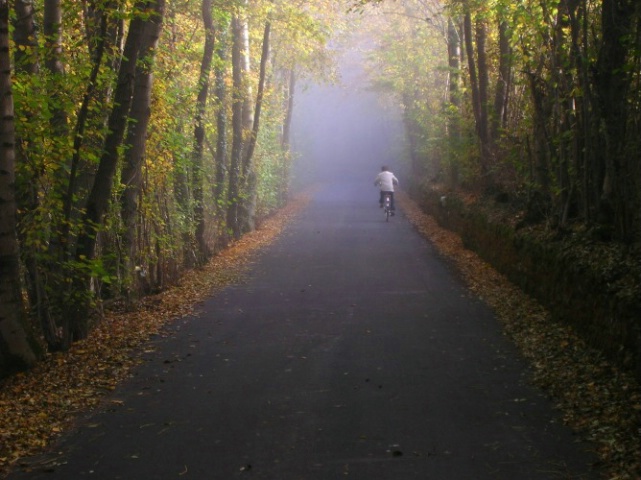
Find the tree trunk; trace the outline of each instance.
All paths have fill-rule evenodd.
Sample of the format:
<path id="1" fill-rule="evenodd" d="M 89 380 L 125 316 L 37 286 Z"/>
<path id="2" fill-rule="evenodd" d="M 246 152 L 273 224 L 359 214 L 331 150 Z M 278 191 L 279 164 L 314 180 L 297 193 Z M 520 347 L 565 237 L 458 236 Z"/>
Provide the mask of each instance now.
<path id="1" fill-rule="evenodd" d="M 540 54 L 536 71 L 527 73 L 533 106 L 533 131 L 534 149 L 531 162 L 532 174 L 530 180 L 535 186 L 535 191 L 529 200 L 533 208 L 539 209 L 538 203 L 548 204 L 551 194 L 551 179 L 550 166 L 552 155 L 551 149 L 553 144 L 547 123 L 551 113 L 547 100 L 541 74 L 545 64 L 545 56 Z"/>
<path id="2" fill-rule="evenodd" d="M 97 77 L 93 81 L 93 75 L 98 73 L 105 67 L 115 72 L 119 71 L 124 46 L 125 22 L 124 6 L 122 0 L 106 0 L 99 2 L 86 2 L 84 22 L 86 26 L 87 45 L 93 66 L 86 93 L 91 95 L 84 98 L 100 108 L 100 113 L 93 112 L 87 119 L 83 115 L 84 101 L 79 112 L 74 133 L 74 139 L 75 175 L 72 182 L 73 194 L 75 198 L 73 205 L 73 221 L 78 224 L 80 214 L 86 207 L 86 200 L 95 180 L 97 166 L 96 162 L 87 159 L 80 155 L 77 147 L 100 149 L 102 140 L 96 136 L 79 136 L 78 132 L 85 129 L 88 118 L 93 125 L 102 125 L 106 128 L 109 115 L 109 109 L 100 107 L 112 104 L 113 88 L 109 85 L 100 85 Z M 73 252 L 69 253 L 73 258 Z"/>
<path id="3" fill-rule="evenodd" d="M 26 272 L 26 285 L 31 321 L 33 325 L 40 325 L 44 339 L 50 351 L 60 350 L 61 341 L 56 324 L 50 312 L 48 295 L 45 279 L 46 273 L 36 251 L 32 248 L 24 247 L 21 252 Z M 21 0 L 15 0 L 14 5 L 16 16 L 14 27 L 14 42 L 16 46 L 14 53 L 16 75 L 34 76 L 38 74 L 40 70 L 37 52 L 38 34 L 34 23 L 34 9 L 32 4 Z M 27 153 L 23 148 L 23 140 L 16 137 L 15 147 L 16 163 L 23 166 L 23 175 L 16 189 L 18 211 L 22 213 L 18 215 L 18 236 L 20 243 L 25 246 L 29 244 L 26 229 L 30 228 L 27 224 L 30 214 L 39 208 L 38 186 L 40 181 L 42 166 L 29 165 Z M 27 122 L 33 117 L 31 112 L 24 112 Z"/>
<path id="4" fill-rule="evenodd" d="M 16 47 L 14 50 L 14 56 L 16 72 L 23 72 L 29 74 L 37 74 L 40 70 L 37 58 L 38 35 L 34 20 L 34 7 L 32 3 L 21 0 L 14 0 L 14 7 L 16 19 L 14 24 L 13 37 Z"/>
<path id="5" fill-rule="evenodd" d="M 477 127 L 480 142 L 481 158 L 481 173 L 484 186 L 492 185 L 490 177 L 490 163 L 492 156 L 492 149 L 490 143 L 489 120 L 489 72 L 488 68 L 486 47 L 487 27 L 484 20 L 477 20 L 476 25 L 476 39 L 478 70 L 479 95 L 480 115 Z"/>
<path id="6" fill-rule="evenodd" d="M 136 67 L 139 52 L 146 22 L 141 16 L 136 16 L 131 21 L 117 83 L 114 100 L 114 106 L 110 115 L 108 125 L 108 133 L 105 141 L 96 176 L 96 180 L 89 195 L 86 212 L 83 219 L 83 230 L 78 239 L 77 258 L 94 259 L 97 228 L 102 222 L 108 207 L 118 160 L 118 150 L 122 145 L 133 96 Z M 140 0 L 136 5 L 135 10 L 142 12 L 146 11 L 150 0 Z"/>
<path id="7" fill-rule="evenodd" d="M 73 208 L 76 202 L 74 198 L 78 191 L 77 181 L 79 171 L 82 167 L 81 151 L 85 137 L 85 131 L 89 115 L 89 109 L 96 90 L 96 82 L 101 68 L 106 47 L 109 11 L 103 10 L 100 22 L 100 29 L 97 35 L 98 37 L 96 46 L 93 50 L 93 63 L 86 91 L 78 113 L 74 133 L 73 151 L 68 184 L 66 193 L 63 199 L 64 218 L 62 240 L 63 245 L 67 245 L 67 255 L 71 258 L 73 252 L 69 251 L 70 241 L 69 232 Z"/>
<path id="8" fill-rule="evenodd" d="M 217 102 L 216 123 L 216 141 L 215 164 L 216 171 L 215 178 L 214 196 L 216 203 L 216 208 L 219 216 L 223 211 L 227 163 L 227 90 L 225 70 L 225 66 L 227 59 L 227 40 L 229 24 L 219 26 L 220 36 L 217 51 L 219 60 L 215 67 L 215 94 Z"/>
<path id="9" fill-rule="evenodd" d="M 121 200 L 121 213 L 125 231 L 124 238 L 127 273 L 132 275 L 137 261 L 137 223 L 139 208 L 139 201 L 142 185 L 142 169 L 145 153 L 145 145 L 151 108 L 151 98 L 153 79 L 153 67 L 156 50 L 163 22 L 165 7 L 165 0 L 156 0 L 149 20 L 146 24 L 139 53 L 139 60 L 135 75 L 135 82 L 130 114 L 130 121 L 125 142 L 127 148 L 124 158 L 121 175 L 121 182 L 124 188 Z"/>
<path id="10" fill-rule="evenodd" d="M 229 173 L 227 227 L 231 234 L 236 239 L 240 238 L 241 230 L 239 219 L 240 207 L 242 157 L 243 141 L 243 107 L 245 100 L 242 87 L 243 81 L 243 26 L 241 20 L 237 14 L 232 20 L 232 66 L 233 88 L 232 111 L 232 146 Z"/>
<path id="11" fill-rule="evenodd" d="M 296 85 L 296 71 L 294 65 L 289 72 L 289 76 L 286 89 L 285 112 L 285 116 L 283 124 L 283 131 L 281 140 L 282 160 L 283 163 L 281 173 L 281 177 L 283 180 L 279 193 L 279 205 L 284 205 L 287 201 L 289 193 L 288 179 L 290 175 L 289 171 L 291 154 L 290 150 L 291 146 L 291 127 L 295 103 Z"/>
<path id="12" fill-rule="evenodd" d="M 473 37 L 471 15 L 470 11 L 466 11 L 464 17 L 464 40 L 470 80 L 470 88 L 472 96 L 472 101 L 473 111 L 478 134 L 478 127 L 481 117 L 481 111 L 479 87 L 479 81 L 478 81 L 473 42 Z"/>
<path id="13" fill-rule="evenodd" d="M 460 120 L 462 116 L 461 107 L 460 76 L 460 66 L 461 48 L 460 35 L 451 17 L 448 17 L 448 34 L 447 38 L 449 77 L 448 88 L 449 86 L 448 99 L 453 111 L 448 115 L 447 132 L 449 141 L 448 156 L 448 183 L 450 187 L 454 189 L 458 186 L 459 180 L 459 168 L 458 153 L 461 141 L 461 131 Z"/>
<path id="14" fill-rule="evenodd" d="M 61 0 L 45 0 L 44 7 L 44 14 L 43 31 L 46 45 L 45 58 L 45 68 L 55 77 L 64 75 L 64 66 L 62 62 L 62 34 L 61 30 L 62 18 Z M 51 121 L 54 137 L 60 134 L 61 138 L 65 138 L 67 123 L 67 115 L 63 107 L 56 106 L 58 102 L 53 102 L 53 112 Z M 57 88 L 52 88 L 54 99 L 56 96 Z"/>
<path id="15" fill-rule="evenodd" d="M 480 173 L 482 186 L 486 187 L 492 184 L 489 165 L 492 154 L 490 145 L 488 111 L 489 71 L 487 63 L 486 44 L 487 34 L 485 20 L 477 19 L 475 23 L 475 32 L 473 32 L 472 17 L 469 5 L 466 1 L 464 19 L 464 35 L 470 80 L 470 87 L 472 94 L 472 100 L 476 131 L 478 138 L 480 154 Z M 476 42 L 476 53 L 474 47 L 474 38 Z"/>
<path id="16" fill-rule="evenodd" d="M 92 65 L 84 97 L 77 114 L 73 135 L 74 140 L 69 183 L 65 198 L 65 220 L 67 224 L 72 217 L 77 221 L 78 213 L 85 209 L 87 197 L 95 179 L 96 165 L 81 156 L 81 150 L 94 139 L 84 137 L 90 119 L 96 118 L 96 114 L 88 115 L 92 103 L 99 106 L 109 104 L 112 92 L 110 88 L 99 85 L 99 74 L 104 67 L 118 71 L 120 63 L 119 59 L 122 53 L 122 37 L 123 23 L 122 6 L 120 0 L 107 0 L 103 2 L 88 2 L 85 15 L 87 43 Z M 107 122 L 108 115 L 104 113 L 98 116 L 98 124 Z M 74 251 L 69 251 L 68 256 L 72 258 Z"/>
<path id="17" fill-rule="evenodd" d="M 568 8 L 568 13 L 571 37 L 571 53 L 576 72 L 576 81 L 582 94 L 576 101 L 576 145 L 577 153 L 576 158 L 575 173 L 578 192 L 577 196 L 582 216 L 588 224 L 594 223 L 596 207 L 598 200 L 597 190 L 593 186 L 603 184 L 600 180 L 595 181 L 595 167 L 598 163 L 594 157 L 594 147 L 591 137 L 590 129 L 593 119 L 590 103 L 592 102 L 592 86 L 589 80 L 587 57 L 588 48 L 587 37 L 589 33 L 586 16 L 587 10 L 586 0 L 575 0 L 572 7 Z"/>
<path id="18" fill-rule="evenodd" d="M 286 97 L 285 116 L 283 124 L 283 131 L 281 139 L 281 149 L 285 152 L 289 152 L 291 141 L 291 127 L 293 115 L 296 84 L 296 76 L 295 67 L 292 67 L 289 72 L 286 91 Z"/>
<path id="19" fill-rule="evenodd" d="M 122 0 L 106 0 L 99 2 L 88 2 L 85 11 L 85 20 L 87 43 L 90 55 L 94 58 L 98 56 L 97 49 L 102 48 L 100 44 L 106 45 L 114 49 L 114 53 L 122 50 L 123 45 L 124 25 L 122 12 L 123 4 Z M 116 71 L 119 65 L 118 55 L 113 55 L 111 65 Z M 103 24 L 106 23 L 106 31 Z"/>
<path id="20" fill-rule="evenodd" d="M 605 160 L 606 175 L 602 189 L 602 206 L 611 209 L 613 213 L 611 220 L 617 237 L 626 242 L 634 242 L 634 226 L 639 204 L 639 183 L 634 165 L 639 159 L 626 156 L 626 145 L 632 140 L 638 145 L 639 140 L 628 136 L 627 128 L 628 120 L 628 95 L 630 84 L 626 66 L 627 57 L 631 52 L 630 38 L 636 21 L 635 8 L 636 0 L 603 0 L 601 21 L 602 33 L 602 40 L 596 65 L 596 77 L 595 88 L 597 95 L 601 121 L 600 132 L 604 138 L 602 156 Z"/>
<path id="21" fill-rule="evenodd" d="M 195 232 L 196 242 L 198 246 L 198 262 L 203 263 L 208 259 L 211 253 L 205 238 L 205 215 L 203 191 L 204 172 L 203 155 L 206 132 L 205 127 L 205 119 L 209 88 L 209 81 L 215 44 L 215 34 L 212 13 L 212 0 L 202 0 L 202 16 L 206 36 L 199 78 L 199 89 L 196 102 L 196 114 L 194 132 L 194 150 L 192 156 L 194 203 L 194 218 L 196 226 Z"/>
<path id="22" fill-rule="evenodd" d="M 508 23 L 502 19 L 499 23 L 499 64 L 498 68 L 494 103 L 491 122 L 491 129 L 490 134 L 493 143 L 496 143 L 500 134 L 500 130 L 505 127 L 507 114 L 510 78 L 511 74 L 511 51 L 508 36 Z"/>
<path id="23" fill-rule="evenodd" d="M 118 161 L 118 151 L 122 144 L 133 95 L 136 66 L 143 34 L 147 22 L 142 15 L 137 15 L 131 21 L 120 68 L 114 98 L 114 105 L 108 121 L 108 133 L 105 140 L 103 152 L 100 159 L 95 181 L 90 192 L 85 213 L 82 220 L 82 230 L 77 239 L 76 259 L 81 262 L 89 262 L 94 259 L 98 232 L 108 208 Z M 88 315 L 89 275 L 83 272 L 76 272 L 71 290 L 76 297 L 69 302 L 74 306 L 74 310 L 68 317 L 70 324 L 65 328 L 69 331 L 64 342 L 68 345 L 74 340 L 86 338 L 89 326 Z M 134 9 L 139 12 L 147 12 L 149 7 L 153 2 L 149 0 L 139 0 Z"/>
<path id="24" fill-rule="evenodd" d="M 270 49 L 270 37 L 271 25 L 268 20 L 264 28 L 262 49 L 259 74 L 259 81 L 254 113 L 252 131 L 247 146 L 243 163 L 243 174 L 246 175 L 252 169 L 252 162 L 260 126 L 260 119 L 263 102 L 266 79 L 266 72 Z"/>
<path id="25" fill-rule="evenodd" d="M 27 368 L 38 360 L 29 335 L 24 326 L 24 307 L 22 301 L 18 244 L 16 234 L 16 223 L 17 215 L 15 195 L 15 136 L 13 102 L 11 87 L 11 63 L 9 51 L 9 7 L 8 0 L 0 0 L 0 377 L 15 369 Z"/>
<path id="26" fill-rule="evenodd" d="M 253 122 L 252 93 L 251 84 L 249 80 L 251 69 L 250 35 L 247 14 L 248 4 L 248 0 L 240 0 L 243 9 L 238 17 L 240 22 L 239 29 L 239 41 L 241 45 L 240 54 L 240 64 L 242 75 L 241 87 L 243 91 L 242 94 L 243 99 L 242 106 L 242 120 L 244 133 L 243 134 L 244 138 L 252 128 Z M 243 152 L 246 147 L 245 141 L 243 147 Z"/>
<path id="27" fill-rule="evenodd" d="M 242 173 L 243 178 L 247 179 L 245 183 L 245 192 L 243 204 L 243 217 L 241 226 L 243 233 L 255 230 L 256 189 L 257 181 L 253 159 L 258 136 L 260 128 L 260 122 L 263 103 L 266 80 L 266 74 L 269 57 L 271 24 L 268 19 L 265 25 L 264 29 L 262 49 L 259 73 L 259 81 L 253 117 L 253 124 L 244 154 Z"/>
<path id="28" fill-rule="evenodd" d="M 64 81 L 64 65 L 62 61 L 62 12 L 60 0 L 44 0 L 44 12 L 43 29 L 45 44 L 44 65 L 50 76 L 47 88 L 48 92 L 51 96 L 50 109 L 51 113 L 50 124 L 51 129 L 50 136 L 53 144 L 54 156 L 54 180 L 53 195 L 57 199 L 64 200 L 66 189 L 69 179 L 67 174 L 68 168 L 65 161 L 56 159 L 63 159 L 67 147 L 68 129 L 68 118 L 60 96 L 61 86 Z M 66 231 L 59 211 L 54 218 L 54 234 L 50 240 L 49 249 L 51 258 L 54 262 L 64 260 L 64 252 L 68 248 L 60 233 Z"/>

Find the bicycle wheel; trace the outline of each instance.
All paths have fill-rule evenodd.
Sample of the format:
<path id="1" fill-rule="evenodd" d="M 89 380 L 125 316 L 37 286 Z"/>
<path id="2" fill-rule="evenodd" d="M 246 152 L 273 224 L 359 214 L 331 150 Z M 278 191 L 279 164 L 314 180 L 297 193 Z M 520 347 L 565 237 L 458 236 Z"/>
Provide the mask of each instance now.
<path id="1" fill-rule="evenodd" d="M 386 222 L 388 222 L 391 214 L 391 199 L 389 195 L 386 195 L 384 201 L 384 211 L 386 218 Z"/>

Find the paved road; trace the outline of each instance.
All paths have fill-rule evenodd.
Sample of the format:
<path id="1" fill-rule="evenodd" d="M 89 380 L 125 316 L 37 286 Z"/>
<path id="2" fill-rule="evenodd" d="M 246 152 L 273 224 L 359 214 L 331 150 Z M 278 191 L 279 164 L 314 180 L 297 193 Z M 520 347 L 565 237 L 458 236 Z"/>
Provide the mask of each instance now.
<path id="1" fill-rule="evenodd" d="M 448 266 L 399 213 L 387 224 L 376 204 L 376 192 L 367 177 L 361 184 L 347 184 L 319 190 L 309 207 L 285 231 L 281 238 L 261 255 L 247 284 L 231 287 L 207 301 L 202 316 L 176 324 L 170 337 L 155 341 L 156 350 L 104 408 L 87 419 L 55 447 L 55 460 L 63 464 L 45 471 L 16 472 L 11 479 L 179 479 L 224 480 L 238 478 L 280 480 L 324 480 L 350 478 L 366 480 L 551 479 L 598 479 L 588 465 L 595 460 L 563 425 L 549 402 L 527 383 L 528 370 L 486 306 L 469 294 Z"/>

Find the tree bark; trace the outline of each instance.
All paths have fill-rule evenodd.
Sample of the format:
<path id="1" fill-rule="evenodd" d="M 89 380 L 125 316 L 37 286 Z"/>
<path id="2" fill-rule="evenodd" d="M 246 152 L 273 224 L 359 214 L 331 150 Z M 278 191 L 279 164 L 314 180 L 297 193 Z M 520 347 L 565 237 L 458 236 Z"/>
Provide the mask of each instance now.
<path id="1" fill-rule="evenodd" d="M 64 65 L 62 59 L 62 12 L 60 0 L 44 0 L 44 11 L 43 30 L 45 43 L 44 66 L 50 75 L 48 91 L 52 99 L 49 105 L 51 113 L 50 123 L 51 131 L 51 139 L 54 145 L 54 150 L 59 158 L 64 158 L 59 154 L 66 150 L 65 143 L 68 137 L 68 120 L 67 113 L 60 98 L 61 85 L 64 81 Z M 64 200 L 65 194 L 69 180 L 66 162 L 61 159 L 54 168 L 54 184 L 53 193 L 56 199 Z M 66 231 L 64 227 L 55 226 L 56 232 L 50 240 L 49 250 L 53 261 L 63 261 L 67 246 L 60 232 Z M 58 211 L 53 223 L 64 224 Z"/>
<path id="2" fill-rule="evenodd" d="M 243 233 L 255 230 L 256 190 L 257 179 L 253 159 L 259 132 L 266 80 L 267 65 L 269 60 L 271 23 L 268 19 L 264 28 L 262 49 L 259 72 L 259 80 L 251 131 L 244 154 L 243 162 L 242 175 L 245 180 L 245 193 L 242 205 L 242 223 L 241 228 Z"/>
<path id="3" fill-rule="evenodd" d="M 630 89 L 630 80 L 626 72 L 626 60 L 631 51 L 629 42 L 638 14 L 635 9 L 636 0 L 603 0 L 601 22 L 602 40 L 596 65 L 596 78 L 595 86 L 600 114 L 600 134 L 604 137 L 602 155 L 605 160 L 605 177 L 602 188 L 602 207 L 604 207 L 604 218 L 608 216 L 607 209 L 611 207 L 612 215 L 611 219 L 617 237 L 626 242 L 633 242 L 635 238 L 634 226 L 639 202 L 639 183 L 634 165 L 638 158 L 628 158 L 625 151 L 629 141 L 634 141 L 638 146 L 639 140 L 628 137 L 628 93 Z"/>
<path id="4" fill-rule="evenodd" d="M 499 64 L 497 74 L 496 86 L 490 134 L 493 143 L 496 143 L 500 134 L 500 130 L 505 127 L 508 106 L 509 92 L 509 88 L 511 73 L 511 54 L 508 36 L 508 25 L 506 21 L 501 20 L 498 27 L 499 33 Z"/>
<path id="5" fill-rule="evenodd" d="M 78 187 L 76 181 L 80 170 L 82 166 L 81 150 L 83 145 L 88 118 L 90 105 L 96 91 L 96 83 L 101 68 L 106 47 L 108 24 L 108 11 L 103 9 L 100 24 L 100 28 L 95 49 L 91 49 L 94 51 L 92 68 L 84 97 L 77 115 L 76 124 L 74 128 L 74 136 L 73 151 L 68 184 L 66 193 L 63 199 L 64 219 L 62 241 L 65 246 L 69 249 L 70 243 L 69 235 L 70 223 L 72 212 L 75 202 L 74 197 L 78 191 Z M 66 251 L 67 255 L 71 256 L 72 252 Z"/>
<path id="6" fill-rule="evenodd" d="M 29 367 L 37 361 L 37 357 L 24 324 L 24 306 L 22 302 L 19 260 L 19 252 L 16 231 L 17 213 L 15 195 L 15 134 L 13 101 L 11 87 L 11 63 L 9 49 L 9 7 L 8 0 L 0 0 L 0 377 L 12 370 Z"/>
<path id="7" fill-rule="evenodd" d="M 291 147 L 291 127 L 295 103 L 296 87 L 296 70 L 294 65 L 289 72 L 286 89 L 285 112 L 285 116 L 283 124 L 283 131 L 281 140 L 282 160 L 283 163 L 281 172 L 281 176 L 283 180 L 279 193 L 279 204 L 284 205 L 287 201 L 289 194 L 289 189 L 288 180 L 290 175 Z"/>
<path id="8" fill-rule="evenodd" d="M 96 165 L 81 156 L 82 149 L 96 140 L 85 135 L 88 126 L 92 121 L 96 124 L 107 123 L 108 115 L 102 112 L 96 120 L 96 114 L 89 116 L 89 110 L 92 103 L 99 106 L 109 104 L 112 91 L 109 87 L 99 85 L 99 74 L 103 68 L 110 68 L 117 72 L 120 63 L 119 59 L 122 53 L 122 37 L 123 23 L 122 6 L 120 0 L 106 0 L 102 2 L 88 2 L 85 10 L 86 42 L 91 60 L 91 70 L 83 99 L 77 114 L 73 134 L 73 150 L 69 183 L 64 201 L 66 224 L 73 217 L 77 218 L 86 205 L 86 199 L 95 179 Z M 73 251 L 69 251 L 68 256 L 73 258 Z"/>
<path id="9" fill-rule="evenodd" d="M 43 30 L 46 47 L 44 61 L 44 65 L 55 80 L 51 92 L 53 98 L 57 99 L 59 90 L 56 86 L 64 74 L 64 65 L 62 61 L 62 17 L 61 0 L 45 0 L 44 7 L 44 13 Z M 52 102 L 52 116 L 50 121 L 54 138 L 66 138 L 68 120 L 66 111 L 60 104 L 60 102 Z M 62 180 L 64 168 L 63 167 L 57 176 Z"/>
<path id="10" fill-rule="evenodd" d="M 92 261 L 95 257 L 97 234 L 108 208 L 118 161 L 118 151 L 122 144 L 133 95 L 136 66 L 143 33 L 147 22 L 141 15 L 137 15 L 131 21 L 120 68 L 114 98 L 114 105 L 108 121 L 108 133 L 105 140 L 103 152 L 100 159 L 95 181 L 88 197 L 86 210 L 82 220 L 82 229 L 77 239 L 76 259 L 82 263 Z M 65 340 L 67 345 L 76 340 L 86 338 L 89 326 L 88 315 L 89 275 L 78 271 L 74 277 L 74 283 L 71 289 L 76 297 L 70 302 L 74 307 L 68 318 L 69 325 L 64 325 L 68 331 Z M 138 0 L 134 9 L 139 12 L 146 12 L 153 3 L 151 0 Z"/>
<path id="11" fill-rule="evenodd" d="M 476 46 L 477 52 L 479 93 L 478 98 L 480 110 L 479 121 L 477 125 L 477 129 L 479 137 L 481 150 L 481 169 L 482 181 L 485 186 L 492 183 L 490 176 L 490 170 L 489 166 L 492 154 L 489 126 L 489 73 L 486 48 L 487 26 L 484 20 L 477 20 L 476 25 Z"/>
<path id="12" fill-rule="evenodd" d="M 102 222 L 108 207 L 118 160 L 118 149 L 122 145 L 132 101 L 134 86 L 136 66 L 146 21 L 139 16 L 135 16 L 131 21 L 118 78 L 114 99 L 114 106 L 109 117 L 108 128 L 108 134 L 104 143 L 104 148 L 100 159 L 95 182 L 89 195 L 86 212 L 83 219 L 83 230 L 78 239 L 77 258 L 94 259 L 97 229 Z M 139 0 L 134 8 L 139 11 L 146 11 L 150 0 Z"/>
<path id="13" fill-rule="evenodd" d="M 253 157 L 260 127 L 260 121 L 266 81 L 266 73 L 270 49 L 270 39 L 271 25 L 268 20 L 264 28 L 263 40 L 261 57 L 259 75 L 259 81 L 253 119 L 252 131 L 248 142 L 243 164 L 243 174 L 246 176 L 251 169 Z"/>
<path id="14" fill-rule="evenodd" d="M 587 0 L 577 0 L 577 11 L 570 9 L 569 13 L 572 37 L 572 50 L 577 72 L 577 81 L 582 94 L 577 101 L 578 123 L 577 130 L 580 137 L 581 162 L 576 169 L 581 192 L 581 207 L 583 216 L 589 224 L 593 224 L 597 219 L 598 206 L 600 201 L 600 187 L 603 181 L 602 170 L 599 166 L 594 140 L 591 132 L 597 130 L 593 127 L 595 116 L 593 110 L 590 106 L 594 102 L 593 93 L 593 87 L 589 77 L 588 51 L 590 43 L 588 39 L 590 33 L 588 23 L 588 11 Z"/>
<path id="15" fill-rule="evenodd" d="M 238 14 L 232 20 L 232 68 L 233 88 L 232 111 L 232 146 L 229 173 L 227 227 L 234 238 L 240 238 L 241 232 L 239 215 L 240 211 L 241 177 L 243 141 L 243 108 L 245 101 L 242 87 L 243 81 L 243 24 Z"/>
<path id="16" fill-rule="evenodd" d="M 448 26 L 447 35 L 449 79 L 448 84 L 448 97 L 449 103 L 453 111 L 448 116 L 447 132 L 449 141 L 448 156 L 448 181 L 450 188 L 457 188 L 459 181 L 459 163 L 457 155 L 461 140 L 461 132 L 460 119 L 462 115 L 461 108 L 460 75 L 461 41 L 459 33 L 452 18 L 448 16 L 447 22 Z"/>
<path id="17" fill-rule="evenodd" d="M 105 68 L 110 69 L 115 72 L 119 71 L 124 46 L 125 26 L 124 2 L 120 0 L 105 0 L 98 2 L 94 1 L 86 2 L 84 18 L 86 34 L 86 43 L 93 66 L 91 78 Z M 100 149 L 102 140 L 99 136 L 82 136 L 78 139 L 78 134 L 81 124 L 83 133 L 88 127 L 82 124 L 107 125 L 109 114 L 109 109 L 100 107 L 112 105 L 113 87 L 107 84 L 100 84 L 98 77 L 88 83 L 87 92 L 91 94 L 91 98 L 84 97 L 98 107 L 100 113 L 95 112 L 85 119 L 79 111 L 74 132 L 74 155 L 76 163 L 73 185 L 73 194 L 75 198 L 73 206 L 73 214 L 75 223 L 79 220 L 80 214 L 86 207 L 86 200 L 95 180 L 97 166 L 96 162 L 88 160 L 82 156 L 76 147 Z M 84 101 L 80 109 L 86 108 Z"/>
<path id="18" fill-rule="evenodd" d="M 469 6 L 466 2 L 464 18 L 464 35 L 470 81 L 470 87 L 472 94 L 472 100 L 476 131 L 478 138 L 480 154 L 480 173 L 482 186 L 487 187 L 491 182 L 489 164 L 491 156 L 489 133 L 488 108 L 489 75 L 487 62 L 486 45 L 486 39 L 487 35 L 485 21 L 481 19 L 476 20 L 474 30 L 472 23 L 472 15 Z M 476 52 L 474 46 L 474 40 L 476 40 Z"/>
<path id="19" fill-rule="evenodd" d="M 225 66 L 227 59 L 227 40 L 229 24 L 219 26 L 220 32 L 217 53 L 219 61 L 215 67 L 215 94 L 217 103 L 216 122 L 216 141 L 215 164 L 216 173 L 215 176 L 214 197 L 216 201 L 216 209 L 220 216 L 224 210 L 224 198 L 227 164 L 227 155 L 228 151 L 227 138 L 227 99 L 228 95 L 227 91 Z"/>
<path id="20" fill-rule="evenodd" d="M 125 231 L 124 238 L 127 273 L 132 274 L 137 261 L 137 221 L 142 184 L 142 167 L 145 155 L 145 147 L 147 132 L 151 109 L 151 97 L 153 81 L 153 68 L 157 45 L 161 31 L 165 12 L 165 0 L 156 0 L 151 12 L 151 16 L 146 24 L 140 48 L 138 65 L 136 69 L 133 95 L 130 113 L 130 120 L 125 141 L 127 147 L 121 173 L 121 182 L 124 188 L 121 200 L 121 213 Z"/>
<path id="21" fill-rule="evenodd" d="M 14 49 L 15 68 L 17 73 L 18 71 L 30 74 L 34 74 L 38 73 L 40 69 L 36 50 L 38 43 L 38 34 L 35 26 L 34 19 L 35 10 L 32 3 L 21 0 L 14 0 L 14 7 L 16 19 L 14 25 L 13 38 L 17 48 Z"/>
<path id="22" fill-rule="evenodd" d="M 475 121 L 478 134 L 478 126 L 480 122 L 481 112 L 479 85 L 475 60 L 475 56 L 473 42 L 473 36 L 471 15 L 470 11 L 466 11 L 464 17 L 464 40 L 470 80 L 470 88 L 472 95 L 472 104 Z"/>
<path id="23" fill-rule="evenodd" d="M 286 97 L 285 118 L 283 124 L 283 132 L 281 140 L 281 149 L 285 152 L 289 152 L 291 141 L 291 127 L 294 109 L 296 85 L 296 74 L 295 67 L 292 67 L 289 72 L 286 93 Z"/>
<path id="24" fill-rule="evenodd" d="M 46 286 L 46 273 L 42 260 L 38 258 L 38 253 L 33 248 L 23 247 L 21 253 L 26 272 L 26 286 L 30 315 L 32 324 L 41 326 L 43 336 L 50 351 L 60 350 L 61 341 L 56 324 L 49 307 L 49 297 Z M 34 22 L 34 9 L 32 3 L 21 0 L 15 0 L 14 5 L 16 16 L 14 27 L 14 42 L 16 46 L 14 53 L 16 75 L 34 76 L 40 72 L 40 65 L 37 51 L 38 35 Z M 19 213 L 18 218 L 18 238 L 22 245 L 28 245 L 29 241 L 27 237 L 28 221 L 29 215 L 40 207 L 38 186 L 40 181 L 42 166 L 30 165 L 23 147 L 23 140 L 16 136 L 15 147 L 16 163 L 22 166 L 22 177 L 18 183 L 16 190 L 16 200 Z M 23 113 L 28 121 L 34 116 L 28 111 Z"/>
<path id="25" fill-rule="evenodd" d="M 206 228 L 203 190 L 204 172 L 203 155 L 206 132 L 205 127 L 205 119 L 208 97 L 211 71 L 215 42 L 215 33 L 212 12 L 212 0 L 202 0 L 202 16 L 206 36 L 201 64 L 199 79 L 199 89 L 196 102 L 196 114 L 194 130 L 194 148 L 192 156 L 194 203 L 195 236 L 198 247 L 198 263 L 204 263 L 212 254 L 205 238 L 205 232 Z"/>
<path id="26" fill-rule="evenodd" d="M 478 138 L 480 150 L 480 172 L 482 183 L 485 184 L 488 172 L 487 159 L 487 72 L 487 68 L 484 61 L 482 66 L 480 60 L 485 58 L 485 32 L 479 29 L 480 25 L 477 24 L 477 54 L 476 56 L 473 41 L 474 35 L 472 25 L 472 18 L 468 8 L 464 16 L 464 31 L 465 43 L 470 81 L 470 89 L 472 93 L 472 100 L 476 131 Z M 477 56 L 479 64 L 477 69 Z"/>

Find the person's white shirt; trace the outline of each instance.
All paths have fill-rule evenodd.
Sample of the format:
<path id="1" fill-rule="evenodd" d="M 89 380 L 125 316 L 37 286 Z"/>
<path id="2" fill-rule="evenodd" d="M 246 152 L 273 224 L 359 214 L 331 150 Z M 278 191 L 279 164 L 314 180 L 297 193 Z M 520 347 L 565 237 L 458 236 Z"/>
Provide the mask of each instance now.
<path id="1" fill-rule="evenodd" d="M 374 183 L 380 187 L 381 191 L 385 191 L 394 192 L 394 186 L 399 184 L 398 180 L 392 172 L 388 171 L 381 171 L 377 176 Z"/>

